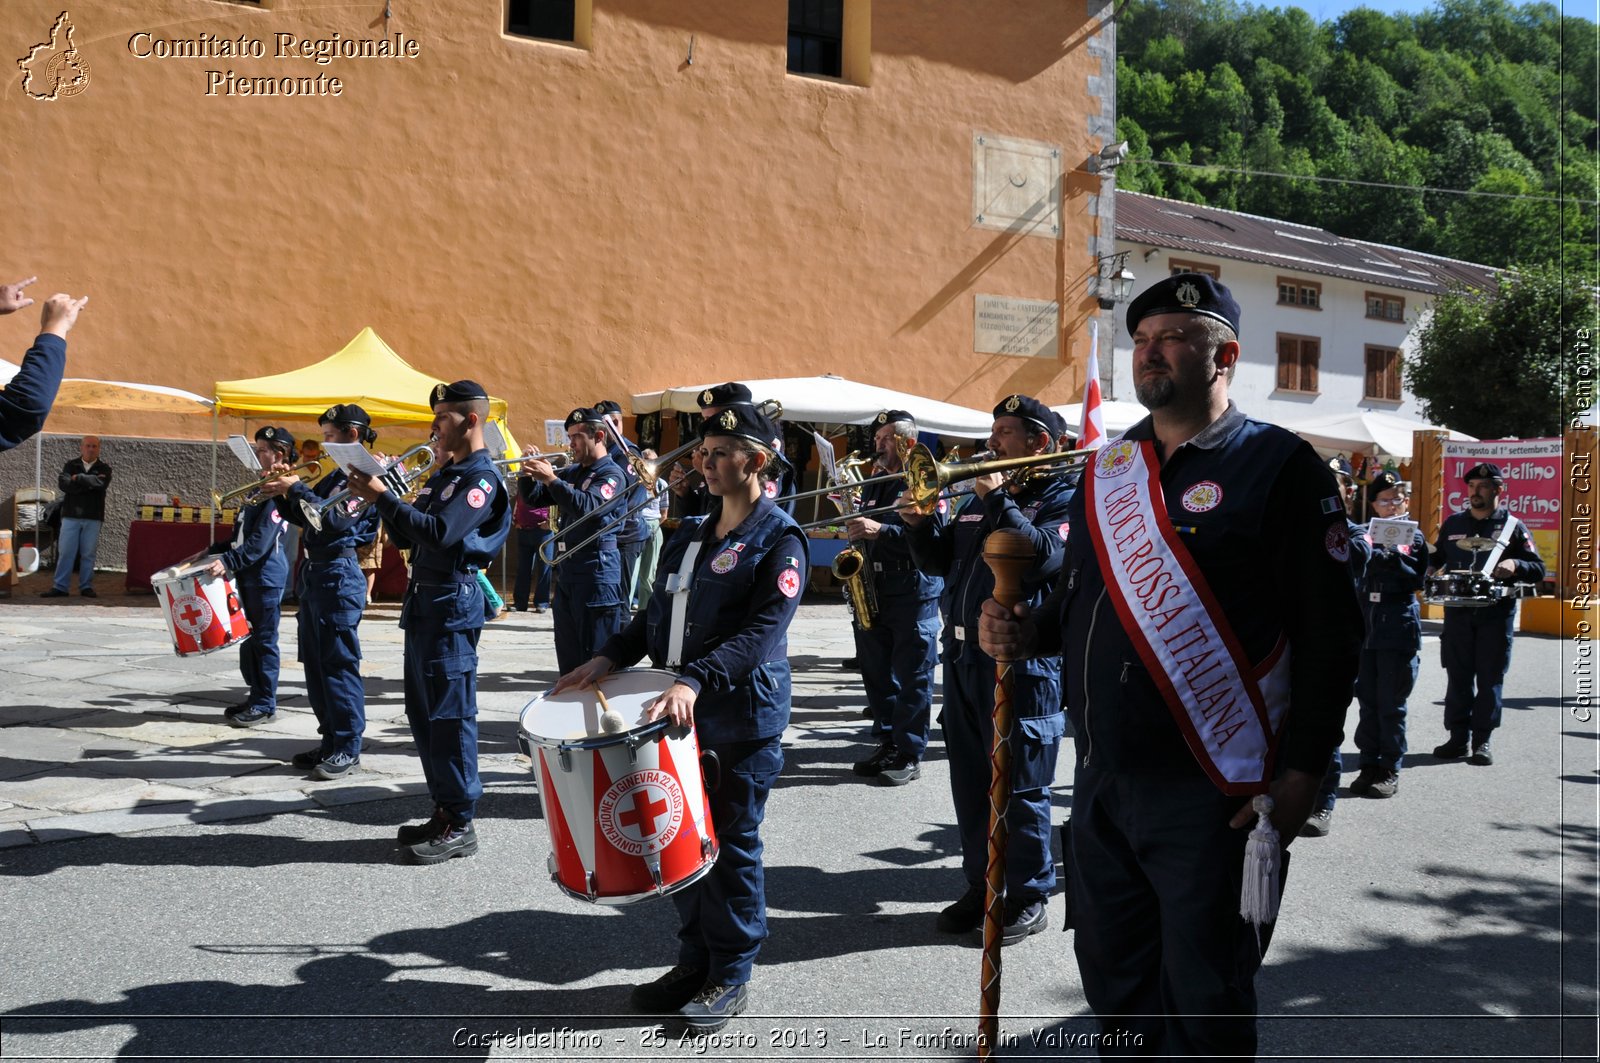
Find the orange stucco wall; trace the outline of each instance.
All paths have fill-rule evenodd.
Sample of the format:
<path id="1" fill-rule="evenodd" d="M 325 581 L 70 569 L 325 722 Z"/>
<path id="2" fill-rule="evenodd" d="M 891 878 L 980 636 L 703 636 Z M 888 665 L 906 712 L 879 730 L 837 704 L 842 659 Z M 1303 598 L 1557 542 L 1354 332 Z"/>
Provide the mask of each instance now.
<path id="1" fill-rule="evenodd" d="M 369 324 L 415 367 L 448 378 L 472 376 L 511 401 L 513 425 L 533 439 L 538 421 L 601 397 L 736 376 L 836 374 L 985 409 L 1013 389 L 1062 403 L 1079 399 L 1086 351 L 1093 177 L 1073 172 L 1094 149 L 1085 116 L 1100 109 L 1085 83 L 1100 68 L 1083 46 L 1094 25 L 1080 0 L 999 0 L 978 4 L 876 0 L 871 7 L 871 85 L 848 85 L 785 74 L 785 0 L 595 0 L 590 51 L 503 35 L 504 0 L 396 0 L 388 28 L 418 42 L 415 60 L 339 59 L 327 65 L 273 57 L 274 35 L 383 37 L 382 5 L 270 0 L 260 8 L 214 0 L 78 0 L 67 7 L 90 79 L 81 94 L 45 102 L 27 97 L 11 60 L 45 37 L 66 0 L 6 0 L 0 22 L 8 55 L 1 185 L 8 205 L 0 273 L 41 276 L 34 295 L 63 290 L 92 297 L 71 342 L 69 374 L 169 384 L 209 395 L 213 381 L 283 371 L 326 357 Z M 972 225 L 972 136 L 982 131 L 1062 146 L 1063 237 L 1018 236 Z M 973 353 L 973 293 L 1062 301 L 1061 355 L 1051 360 Z M 128 42 L 140 30 L 159 38 L 245 35 L 266 42 L 267 59 L 137 59 Z M 341 96 L 254 98 L 206 94 L 211 69 L 251 76 L 338 76 Z M 122 434 L 210 435 L 209 420 L 122 416 Z M 59 410 L 50 431 L 109 430 L 105 415 Z M 0 329 L 13 360 L 32 334 L 14 315 Z"/>

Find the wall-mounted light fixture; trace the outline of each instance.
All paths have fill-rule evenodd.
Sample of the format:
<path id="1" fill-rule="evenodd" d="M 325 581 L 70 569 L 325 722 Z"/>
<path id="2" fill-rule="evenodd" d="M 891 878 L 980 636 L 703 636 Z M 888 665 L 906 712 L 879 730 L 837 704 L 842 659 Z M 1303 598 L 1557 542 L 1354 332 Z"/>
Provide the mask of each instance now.
<path id="1" fill-rule="evenodd" d="M 1125 140 L 1104 147 L 1097 153 L 1088 158 L 1085 168 L 1088 173 L 1097 174 L 1114 170 L 1125 161 L 1129 150 L 1129 142 Z"/>
<path id="2" fill-rule="evenodd" d="M 1104 310 L 1112 309 L 1118 302 L 1126 302 L 1131 298 L 1136 278 L 1128 269 L 1126 263 L 1128 252 L 1120 252 L 1109 256 L 1102 256 L 1097 259 L 1097 272 L 1091 283 L 1091 294 L 1097 297 L 1100 308 Z"/>

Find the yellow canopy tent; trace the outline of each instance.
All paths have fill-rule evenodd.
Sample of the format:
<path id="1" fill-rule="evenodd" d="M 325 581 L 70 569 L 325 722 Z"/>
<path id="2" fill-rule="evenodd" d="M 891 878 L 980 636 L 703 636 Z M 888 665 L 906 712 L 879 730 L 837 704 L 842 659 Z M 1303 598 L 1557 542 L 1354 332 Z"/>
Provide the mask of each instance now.
<path id="1" fill-rule="evenodd" d="M 433 417 L 427 396 L 440 379 L 417 371 L 394 352 L 370 327 L 366 327 L 340 351 L 317 363 L 289 372 L 258 378 L 217 382 L 216 405 L 218 414 L 251 417 L 274 414 L 314 421 L 333 404 L 354 402 L 366 409 L 374 425 L 428 422 Z M 505 421 L 507 405 L 504 399 L 490 398 L 490 417 Z"/>

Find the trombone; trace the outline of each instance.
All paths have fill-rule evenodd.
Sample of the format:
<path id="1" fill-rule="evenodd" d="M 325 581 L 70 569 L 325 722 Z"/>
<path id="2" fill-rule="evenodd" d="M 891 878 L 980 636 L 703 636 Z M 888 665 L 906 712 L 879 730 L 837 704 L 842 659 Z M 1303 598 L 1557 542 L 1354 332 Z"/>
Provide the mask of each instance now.
<path id="1" fill-rule="evenodd" d="M 388 464 L 380 478 L 389 490 L 402 497 L 415 488 L 437 460 L 431 443 L 421 443 L 412 447 Z M 326 515 L 337 506 L 344 505 L 353 494 L 347 486 L 319 503 L 305 498 L 300 501 L 301 511 L 307 525 L 315 531 L 321 531 Z M 351 512 L 352 518 L 362 513 L 371 503 L 365 503 Z"/>
<path id="2" fill-rule="evenodd" d="M 699 445 L 701 440 L 697 437 L 652 461 L 646 460 L 634 449 L 628 453 L 628 463 L 646 492 L 644 498 L 563 554 L 556 554 L 556 544 L 590 520 L 602 517 L 626 501 L 632 489 L 621 491 L 613 498 L 550 535 L 540 547 L 541 559 L 551 566 L 559 564 L 565 554 L 578 552 L 613 528 L 624 523 L 656 499 L 660 492 L 654 486 L 660 478 L 660 470 L 670 468 L 672 464 Z M 774 398 L 755 403 L 756 410 L 771 419 L 782 418 L 783 404 Z"/>
<path id="3" fill-rule="evenodd" d="M 214 509 L 219 511 L 232 505 L 249 506 L 260 500 L 260 491 L 265 484 L 278 477 L 269 475 L 265 470 L 259 479 L 241 486 L 225 493 L 219 493 L 213 490 L 211 494 Z M 323 458 L 295 466 L 279 476 L 292 476 L 321 475 Z"/>
<path id="4" fill-rule="evenodd" d="M 904 476 L 906 485 L 904 493 L 894 504 L 861 511 L 851 516 L 874 516 L 911 508 L 925 515 L 931 513 L 944 490 L 953 484 L 999 472 L 1031 473 L 1039 470 L 1056 476 L 1080 471 L 1096 451 L 1092 449 L 1045 453 L 1014 458 L 991 458 L 992 452 L 982 452 L 965 461 L 938 462 L 925 445 L 918 444 L 910 450 L 902 472 L 864 479 L 858 486 Z M 806 497 L 838 489 L 824 488 L 787 497 Z M 840 523 L 837 519 L 800 525 L 804 528 Z"/>

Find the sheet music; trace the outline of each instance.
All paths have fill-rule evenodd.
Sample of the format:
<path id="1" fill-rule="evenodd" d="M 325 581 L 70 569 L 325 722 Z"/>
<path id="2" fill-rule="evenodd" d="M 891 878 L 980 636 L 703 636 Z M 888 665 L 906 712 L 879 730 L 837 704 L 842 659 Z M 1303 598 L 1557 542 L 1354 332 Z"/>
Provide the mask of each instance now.
<path id="1" fill-rule="evenodd" d="M 1373 544 L 1393 548 L 1412 546 L 1415 534 L 1419 526 L 1417 522 L 1404 519 L 1376 518 L 1368 523 L 1368 534 Z"/>
<path id="2" fill-rule="evenodd" d="M 259 474 L 262 470 L 258 459 L 249 440 L 244 435 L 230 435 L 227 440 L 228 447 L 232 452 L 250 472 Z"/>
<path id="3" fill-rule="evenodd" d="M 835 452 L 834 447 L 828 439 L 813 430 L 813 434 L 822 468 L 826 474 L 826 483 L 837 483 L 837 472 Z"/>
<path id="4" fill-rule="evenodd" d="M 339 468 L 348 474 L 353 469 L 375 476 L 381 476 L 385 469 L 361 443 L 349 443 L 327 442 L 323 444 L 324 453 L 337 463 Z"/>

